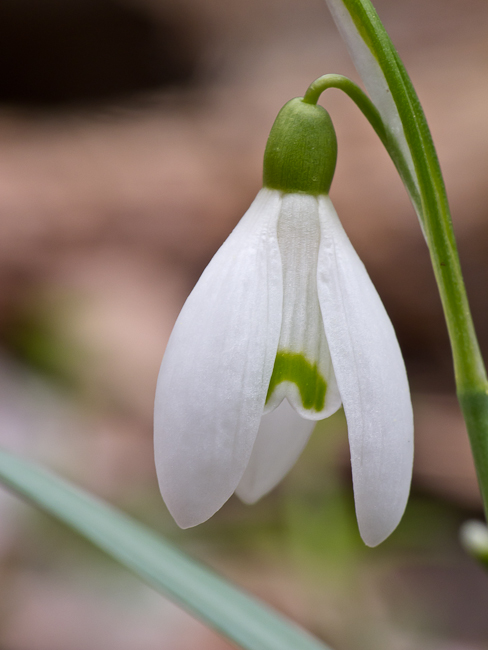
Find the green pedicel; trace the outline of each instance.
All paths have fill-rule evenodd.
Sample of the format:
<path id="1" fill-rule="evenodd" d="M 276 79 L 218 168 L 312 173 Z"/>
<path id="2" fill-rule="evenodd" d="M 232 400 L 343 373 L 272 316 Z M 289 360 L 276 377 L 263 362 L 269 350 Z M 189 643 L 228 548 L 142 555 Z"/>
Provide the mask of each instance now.
<path id="1" fill-rule="evenodd" d="M 320 411 L 324 408 L 327 385 L 325 380 L 318 371 L 317 364 L 312 364 L 300 353 L 283 352 L 279 351 L 277 354 L 272 375 L 270 382 L 266 399 L 267 404 L 276 386 L 285 380 L 296 384 L 301 396 L 303 407 L 308 410 Z"/>

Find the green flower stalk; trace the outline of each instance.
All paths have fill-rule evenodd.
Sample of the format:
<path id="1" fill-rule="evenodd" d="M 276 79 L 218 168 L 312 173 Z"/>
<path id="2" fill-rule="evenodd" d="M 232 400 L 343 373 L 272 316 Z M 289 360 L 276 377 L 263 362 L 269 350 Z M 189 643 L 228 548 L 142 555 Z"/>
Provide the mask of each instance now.
<path id="1" fill-rule="evenodd" d="M 488 508 L 488 383 L 471 316 L 460 266 L 443 179 L 429 129 L 420 103 L 406 71 L 370 0 L 326 0 L 336 23 L 346 43 L 358 71 L 382 120 L 385 129 L 384 142 L 400 172 L 418 215 L 428 244 L 432 263 L 442 302 L 451 343 L 458 396 L 466 423 L 486 513 Z"/>

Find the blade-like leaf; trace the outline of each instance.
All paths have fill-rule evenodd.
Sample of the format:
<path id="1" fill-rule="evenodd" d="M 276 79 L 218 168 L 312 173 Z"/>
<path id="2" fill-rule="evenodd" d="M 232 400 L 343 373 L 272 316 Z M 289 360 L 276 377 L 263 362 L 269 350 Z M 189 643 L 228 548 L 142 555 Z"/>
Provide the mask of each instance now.
<path id="1" fill-rule="evenodd" d="M 35 464 L 0 449 L 0 481 L 14 492 L 63 522 L 105 551 L 157 590 L 241 647 L 247 650 L 329 650 L 325 645 L 263 603 L 241 591 L 202 565 L 187 556 L 150 530 L 108 504 Z"/>

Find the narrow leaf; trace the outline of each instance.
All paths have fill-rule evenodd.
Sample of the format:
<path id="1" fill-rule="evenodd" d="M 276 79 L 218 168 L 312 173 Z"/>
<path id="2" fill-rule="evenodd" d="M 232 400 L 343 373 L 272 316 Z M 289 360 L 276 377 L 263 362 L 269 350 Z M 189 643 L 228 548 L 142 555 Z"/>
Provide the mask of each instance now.
<path id="1" fill-rule="evenodd" d="M 0 481 L 14 492 L 63 522 L 92 542 L 157 590 L 239 646 L 247 650 L 330 650 L 322 643 L 263 603 L 241 591 L 210 570 L 188 557 L 152 531 L 118 510 L 39 466 L 0 449 Z"/>

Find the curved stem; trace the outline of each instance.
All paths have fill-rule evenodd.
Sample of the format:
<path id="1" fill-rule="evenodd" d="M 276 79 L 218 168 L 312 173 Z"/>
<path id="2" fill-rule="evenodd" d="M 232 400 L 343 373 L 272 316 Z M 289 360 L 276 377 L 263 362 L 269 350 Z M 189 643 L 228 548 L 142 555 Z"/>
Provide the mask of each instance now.
<path id="1" fill-rule="evenodd" d="M 459 260 L 446 193 L 438 159 L 426 119 L 414 88 L 399 56 L 395 49 L 370 0 L 327 0 L 338 9 L 335 16 L 355 58 L 355 46 L 359 41 L 370 51 L 387 85 L 402 124 L 406 142 L 414 164 L 414 186 L 419 188 L 417 193 L 412 193 L 410 185 L 392 152 L 391 143 L 382 140 L 400 172 L 419 215 L 427 242 L 447 324 L 452 350 L 458 398 L 462 409 L 468 432 L 486 513 L 488 519 L 488 382 L 470 311 Z M 353 30 L 348 22 L 349 17 L 353 22 Z"/>
<path id="2" fill-rule="evenodd" d="M 458 398 L 462 409 L 468 432 L 486 513 L 488 516 L 488 382 L 471 315 L 460 265 L 445 188 L 436 152 L 423 110 L 411 81 L 398 54 L 395 49 L 370 0 L 342 0 L 361 37 L 374 56 L 387 82 L 389 90 L 397 108 L 414 164 L 421 200 L 424 229 L 446 319 L 452 349 Z"/>
<path id="3" fill-rule="evenodd" d="M 358 106 L 371 124 L 382 141 L 386 138 L 386 131 L 383 122 L 379 113 L 375 106 L 369 98 L 355 83 L 345 76 L 337 74 L 328 74 L 320 77 L 311 84 L 304 95 L 303 100 L 305 103 L 316 104 L 322 93 L 329 88 L 336 88 L 341 90 L 347 94 Z"/>
<path id="4" fill-rule="evenodd" d="M 330 88 L 339 89 L 349 96 L 362 112 L 375 131 L 388 152 L 404 183 L 417 211 L 420 212 L 421 201 L 417 186 L 396 138 L 392 136 L 386 127 L 377 108 L 370 99 L 355 83 L 345 76 L 337 74 L 327 74 L 316 79 L 308 88 L 303 98 L 304 103 L 316 104 L 324 91 Z"/>

